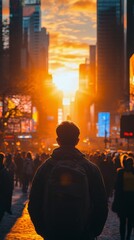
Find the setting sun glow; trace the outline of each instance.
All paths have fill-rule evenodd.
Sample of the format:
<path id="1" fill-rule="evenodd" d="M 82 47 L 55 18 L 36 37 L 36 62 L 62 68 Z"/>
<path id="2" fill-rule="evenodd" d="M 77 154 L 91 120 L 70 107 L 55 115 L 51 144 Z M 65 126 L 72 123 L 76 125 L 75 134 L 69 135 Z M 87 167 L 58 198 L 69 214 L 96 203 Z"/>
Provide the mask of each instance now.
<path id="1" fill-rule="evenodd" d="M 77 73 L 72 71 L 73 72 L 66 72 L 65 70 L 59 69 L 54 73 L 53 78 L 53 80 L 58 89 L 63 91 L 64 94 L 69 93 L 75 93 L 78 88 L 78 77 Z"/>

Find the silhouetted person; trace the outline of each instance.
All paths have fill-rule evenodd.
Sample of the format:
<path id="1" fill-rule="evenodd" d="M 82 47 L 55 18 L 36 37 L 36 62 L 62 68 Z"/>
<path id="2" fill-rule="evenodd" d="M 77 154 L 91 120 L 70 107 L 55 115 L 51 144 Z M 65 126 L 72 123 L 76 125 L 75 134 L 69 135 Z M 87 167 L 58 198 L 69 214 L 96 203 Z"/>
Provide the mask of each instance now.
<path id="1" fill-rule="evenodd" d="M 14 161 L 16 166 L 15 175 L 15 185 L 18 186 L 18 184 L 21 188 L 22 184 L 22 178 L 23 172 L 22 174 L 23 168 L 23 159 L 20 152 L 18 152 L 15 154 Z"/>
<path id="2" fill-rule="evenodd" d="M 106 189 L 106 191 L 108 199 L 110 198 L 108 197 L 111 197 L 113 192 L 114 186 L 115 181 L 116 171 L 114 164 L 112 161 L 112 159 L 111 155 L 107 154 L 104 158 L 102 157 L 99 163 L 99 167 L 103 176 L 104 181 Z"/>
<path id="3" fill-rule="evenodd" d="M 50 154 L 47 154 L 44 152 L 42 153 L 40 158 L 42 163 L 44 162 L 48 159 L 49 155 Z"/>
<path id="4" fill-rule="evenodd" d="M 0 152 L 0 221 L 1 221 L 3 217 L 5 212 L 6 212 L 10 214 L 11 214 L 11 207 L 12 199 L 13 187 L 12 180 L 10 174 L 6 168 L 5 169 L 4 162 L 4 157 L 5 157 L 4 153 Z"/>
<path id="5" fill-rule="evenodd" d="M 12 182 L 13 188 L 14 186 L 14 180 L 16 168 L 16 166 L 13 160 L 12 154 L 10 153 L 8 153 L 5 158 L 5 160 L 4 164 L 10 175 Z"/>
<path id="6" fill-rule="evenodd" d="M 117 170 L 117 177 L 115 185 L 115 192 L 114 199 L 112 207 L 112 210 L 117 213 L 120 221 L 120 232 L 121 240 L 130 240 L 130 238 L 134 221 L 134 169 L 133 164 L 134 166 L 133 158 L 129 157 L 128 158 L 124 158 L 123 163 L 123 167 Z"/>
<path id="7" fill-rule="evenodd" d="M 40 158 L 40 156 L 37 152 L 33 161 L 34 165 L 34 175 L 35 173 L 41 164 L 42 162 Z"/>
<path id="8" fill-rule="evenodd" d="M 34 173 L 34 165 L 33 161 L 32 154 L 29 150 L 26 155 L 26 158 L 24 159 L 23 168 L 23 187 L 22 191 L 25 193 L 27 193 L 28 188 L 31 184 Z"/>
<path id="9" fill-rule="evenodd" d="M 78 127 L 73 123 L 68 121 L 64 121 L 56 128 L 57 140 L 59 147 L 54 150 L 50 158 L 43 163 L 34 177 L 29 198 L 28 209 L 32 221 L 38 234 L 42 236 L 46 240 L 92 240 L 102 232 L 108 213 L 107 200 L 106 193 L 102 177 L 98 167 L 86 159 L 83 153 L 82 153 L 75 147 L 79 141 L 79 136 L 80 132 Z"/>

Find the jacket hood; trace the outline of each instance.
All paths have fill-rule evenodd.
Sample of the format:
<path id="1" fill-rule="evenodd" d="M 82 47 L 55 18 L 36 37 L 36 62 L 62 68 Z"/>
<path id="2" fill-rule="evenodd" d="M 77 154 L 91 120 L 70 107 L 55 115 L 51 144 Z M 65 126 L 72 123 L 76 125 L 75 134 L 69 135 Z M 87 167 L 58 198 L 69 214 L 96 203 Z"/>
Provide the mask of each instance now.
<path id="1" fill-rule="evenodd" d="M 72 147 L 69 146 L 65 147 L 61 147 L 54 149 L 54 150 L 51 156 L 53 159 L 58 159 L 56 160 L 61 159 L 65 159 L 63 160 L 68 159 L 73 159 L 77 158 L 76 159 L 84 157 L 85 155 L 78 150 L 79 149 Z"/>

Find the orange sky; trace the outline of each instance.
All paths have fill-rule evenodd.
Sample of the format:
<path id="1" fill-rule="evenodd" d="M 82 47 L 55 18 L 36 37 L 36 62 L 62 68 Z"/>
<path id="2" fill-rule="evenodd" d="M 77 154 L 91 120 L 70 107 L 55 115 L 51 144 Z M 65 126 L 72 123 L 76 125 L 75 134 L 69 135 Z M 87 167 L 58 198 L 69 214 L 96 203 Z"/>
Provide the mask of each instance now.
<path id="1" fill-rule="evenodd" d="M 60 72 L 76 72 L 76 78 L 78 78 L 78 72 L 79 64 L 84 62 L 89 55 L 89 44 L 96 44 L 96 0 L 48 0 L 41 0 L 42 12 L 42 26 L 46 27 L 50 35 L 49 60 L 49 72 L 56 76 L 57 71 Z M 4 11 L 6 14 L 7 10 L 8 0 L 4 0 Z"/>

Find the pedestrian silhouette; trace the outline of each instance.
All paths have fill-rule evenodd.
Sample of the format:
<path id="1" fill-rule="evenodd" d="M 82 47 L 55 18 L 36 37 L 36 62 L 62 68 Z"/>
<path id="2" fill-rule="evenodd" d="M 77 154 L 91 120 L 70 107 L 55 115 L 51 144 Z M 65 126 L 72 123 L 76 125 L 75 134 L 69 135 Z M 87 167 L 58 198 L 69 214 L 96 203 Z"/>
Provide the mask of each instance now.
<path id="1" fill-rule="evenodd" d="M 14 182 L 16 169 L 16 165 L 13 159 L 13 157 L 11 153 L 8 153 L 5 157 L 5 159 L 4 164 L 10 175 L 12 182 L 13 188 L 14 186 Z"/>
<path id="2" fill-rule="evenodd" d="M 27 193 L 28 189 L 31 185 L 32 180 L 34 173 L 34 163 L 33 161 L 32 154 L 29 150 L 26 155 L 26 158 L 24 159 L 23 166 L 23 184 L 22 191 L 25 193 Z"/>
<path id="3" fill-rule="evenodd" d="M 99 165 L 100 170 L 103 176 L 104 182 L 105 183 L 106 191 L 108 199 L 112 196 L 113 192 L 114 184 L 115 183 L 116 169 L 112 160 L 112 158 L 110 154 L 106 154 L 105 156 L 100 158 Z"/>
<path id="4" fill-rule="evenodd" d="M 58 148 L 55 148 L 50 158 L 45 161 L 37 171 L 34 177 L 30 193 L 28 206 L 28 210 L 32 221 L 38 234 L 47 240 L 93 240 L 102 232 L 108 213 L 107 198 L 104 184 L 102 176 L 97 166 L 85 158 L 84 154 L 75 147 L 79 141 L 80 130 L 75 124 L 69 121 L 64 121 L 56 128 Z"/>
<path id="5" fill-rule="evenodd" d="M 37 152 L 33 161 L 34 165 L 34 175 L 35 173 L 41 164 L 42 162 L 40 158 L 40 156 Z"/>
<path id="6" fill-rule="evenodd" d="M 23 169 L 23 159 L 20 152 L 17 152 L 14 157 L 14 161 L 16 166 L 15 177 L 15 186 L 19 186 L 22 187 L 22 183 L 23 171 L 22 173 Z"/>
<path id="7" fill-rule="evenodd" d="M 117 213 L 120 223 L 120 227 L 119 231 L 120 231 L 121 240 L 130 240 L 132 229 L 134 222 L 134 169 L 133 164 L 134 166 L 133 158 L 129 157 L 128 158 L 124 158 L 123 163 L 123 167 L 117 170 L 117 177 L 115 185 L 115 189 L 114 200 L 112 206 L 112 210 Z"/>
<path id="8" fill-rule="evenodd" d="M 6 212 L 10 214 L 12 214 L 11 210 L 12 196 L 13 190 L 13 186 L 11 176 L 8 170 L 5 168 L 4 163 L 4 157 L 5 157 L 4 153 L 0 152 L 0 221 L 1 221 L 5 213 Z"/>

